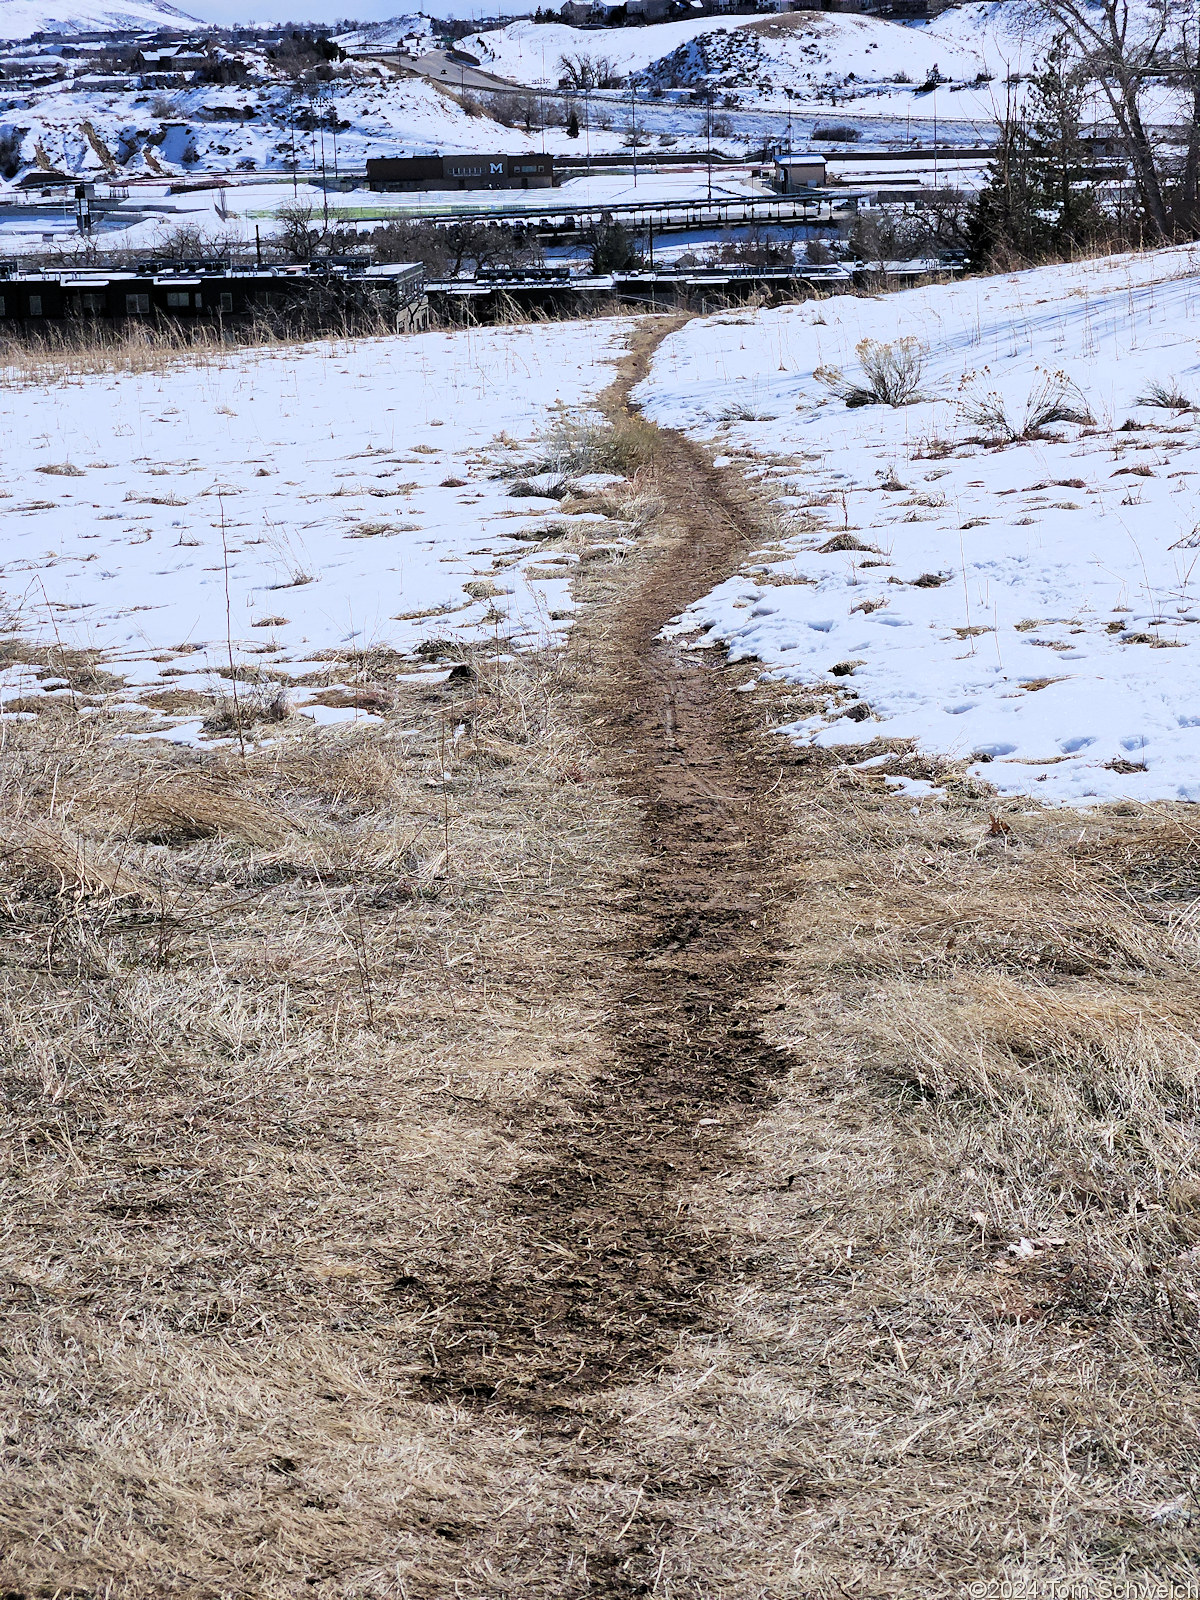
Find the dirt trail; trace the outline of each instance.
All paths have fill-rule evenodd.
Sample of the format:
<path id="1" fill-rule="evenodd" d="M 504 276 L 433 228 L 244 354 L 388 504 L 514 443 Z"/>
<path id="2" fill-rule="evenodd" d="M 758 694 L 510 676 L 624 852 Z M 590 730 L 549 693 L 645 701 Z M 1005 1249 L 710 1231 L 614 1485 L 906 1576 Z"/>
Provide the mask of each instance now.
<path id="1" fill-rule="evenodd" d="M 772 968 L 770 883 L 776 813 L 769 794 L 779 763 L 767 765 L 760 729 L 720 659 L 659 640 L 662 626 L 731 571 L 759 536 L 747 508 L 731 495 L 703 453 L 680 435 L 660 434 L 656 485 L 669 509 L 668 529 L 644 567 L 590 634 L 595 737 L 608 752 L 609 772 L 638 804 L 643 820 L 643 870 L 620 907 L 623 930 L 609 1011 L 612 1065 L 559 1123 L 542 1129 L 545 1160 L 510 1188 L 515 1253 L 489 1282 L 445 1285 L 431 1387 L 447 1397 L 498 1403 L 544 1431 L 575 1434 L 579 1398 L 652 1373 L 685 1331 L 711 1325 L 713 1296 L 722 1273 L 722 1241 L 692 1224 L 686 1202 L 692 1184 L 731 1160 L 731 1139 L 788 1061 L 762 1038 L 751 999 Z M 656 329 L 606 398 L 610 411 L 623 407 L 663 332 Z M 594 1560 L 581 1594 L 646 1592 Z"/>

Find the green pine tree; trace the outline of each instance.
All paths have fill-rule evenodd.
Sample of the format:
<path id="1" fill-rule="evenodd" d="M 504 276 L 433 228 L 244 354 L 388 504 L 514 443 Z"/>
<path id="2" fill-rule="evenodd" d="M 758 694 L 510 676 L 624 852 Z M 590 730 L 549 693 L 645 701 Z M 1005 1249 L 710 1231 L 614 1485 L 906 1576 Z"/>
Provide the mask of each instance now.
<path id="1" fill-rule="evenodd" d="M 1052 45 L 1039 72 L 1030 79 L 1023 114 L 1010 107 L 1003 123 L 986 183 L 973 206 L 968 225 L 968 263 L 977 270 L 1012 261 L 1032 262 L 1072 256 L 1094 234 L 1099 218 L 1095 191 L 1086 179 L 1088 153 L 1082 127 L 1088 96 L 1088 78 L 1071 59 L 1068 43 L 1061 35 Z"/>
<path id="2" fill-rule="evenodd" d="M 1053 253 L 1069 258 L 1092 237 L 1098 221 L 1096 193 L 1086 177 L 1088 152 L 1083 133 L 1083 119 L 1089 96 L 1088 76 L 1071 59 L 1068 42 L 1061 34 L 1049 49 L 1041 71 L 1032 79 L 1027 110 L 1039 219 Z"/>

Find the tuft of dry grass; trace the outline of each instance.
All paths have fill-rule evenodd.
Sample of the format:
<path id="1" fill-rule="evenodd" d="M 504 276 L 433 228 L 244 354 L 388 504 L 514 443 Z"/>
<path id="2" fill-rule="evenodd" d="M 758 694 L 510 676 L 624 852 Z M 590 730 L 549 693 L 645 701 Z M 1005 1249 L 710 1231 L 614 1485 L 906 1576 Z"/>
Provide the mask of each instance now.
<path id="1" fill-rule="evenodd" d="M 129 797 L 128 812 L 135 837 L 144 842 L 175 845 L 216 836 L 239 839 L 249 845 L 265 848 L 280 844 L 295 825 L 279 811 L 262 804 L 235 787 L 171 777 Z"/>
<path id="2" fill-rule="evenodd" d="M 0 843 L 0 870 L 17 889 L 73 900 L 151 900 L 154 894 L 145 881 L 125 865 L 120 856 L 79 836 L 71 829 L 50 819 L 24 819 L 12 825 Z"/>

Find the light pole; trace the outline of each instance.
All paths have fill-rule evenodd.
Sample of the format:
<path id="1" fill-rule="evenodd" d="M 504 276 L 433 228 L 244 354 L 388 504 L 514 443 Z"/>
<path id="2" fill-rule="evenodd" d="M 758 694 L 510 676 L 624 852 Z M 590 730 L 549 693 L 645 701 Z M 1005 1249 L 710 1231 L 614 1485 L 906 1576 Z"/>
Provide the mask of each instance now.
<path id="1" fill-rule="evenodd" d="M 933 188 L 938 187 L 938 128 L 936 90 L 936 83 L 932 92 L 933 116 L 933 137 L 934 153 L 933 176 Z"/>
<path id="2" fill-rule="evenodd" d="M 637 168 L 637 140 L 636 115 L 635 82 L 631 72 L 630 81 L 631 109 L 631 139 L 633 154 L 633 186 L 636 190 L 638 177 Z"/>
<path id="3" fill-rule="evenodd" d="M 323 202 L 323 237 L 328 240 L 328 199 L 324 133 L 325 129 L 323 123 L 320 130 L 321 158 L 321 171 Z"/>
<path id="4" fill-rule="evenodd" d="M 712 200 L 712 136 L 713 128 L 712 105 L 712 90 L 711 85 L 707 87 L 706 98 L 707 163 L 707 200 L 710 207 Z"/>

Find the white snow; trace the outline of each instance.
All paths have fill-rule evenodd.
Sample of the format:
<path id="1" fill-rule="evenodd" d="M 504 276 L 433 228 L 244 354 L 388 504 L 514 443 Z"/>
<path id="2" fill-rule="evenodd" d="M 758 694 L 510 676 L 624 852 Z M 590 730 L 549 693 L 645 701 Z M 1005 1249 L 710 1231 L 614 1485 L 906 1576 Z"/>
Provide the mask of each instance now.
<path id="1" fill-rule="evenodd" d="M 658 58 L 643 75 L 645 82 L 671 88 L 707 83 L 737 92 L 740 98 L 778 99 L 788 86 L 802 96 L 834 82 L 849 96 L 902 82 L 921 85 L 937 68 L 943 80 L 972 81 L 983 68 L 979 52 L 967 44 L 932 38 L 923 30 L 872 17 L 806 11 L 777 16 L 748 18 L 749 26 L 735 32 L 710 29 Z"/>
<path id="2" fill-rule="evenodd" d="M 719 18 L 707 17 L 635 27 L 604 29 L 582 29 L 559 23 L 539 23 L 526 19 L 464 39 L 459 48 L 477 57 L 486 69 L 514 82 L 541 87 L 556 85 L 561 75 L 559 61 L 565 55 L 607 59 L 620 75 L 642 71 L 670 51 L 700 35 L 745 27 L 763 19 L 750 15 Z"/>
<path id="3" fill-rule="evenodd" d="M 567 571 L 553 575 L 553 549 L 530 542 L 556 501 L 510 497 L 508 480 L 532 441 L 565 408 L 583 407 L 607 380 L 627 324 L 606 320 L 243 351 L 158 372 L 83 377 L 55 384 L 6 383 L 0 390 L 0 430 L 6 442 L 0 513 L 5 525 L 0 592 L 18 627 L 44 643 L 94 649 L 135 691 L 212 688 L 229 655 L 292 683 L 321 668 L 322 656 L 383 647 L 407 651 L 428 639 L 506 639 L 519 647 L 547 643 L 568 627 L 571 608 Z M 0 700 L 13 700 L 53 688 L 45 673 L 19 664 L 0 674 Z M 175 736 L 194 737 L 190 721 Z"/>
<path id="4" fill-rule="evenodd" d="M 128 200 L 107 216 L 100 236 L 106 245 L 148 251 L 161 247 L 183 226 L 212 241 L 214 249 L 235 244 L 253 246 L 257 226 L 265 239 L 277 229 L 279 208 L 297 203 L 311 207 L 314 228 L 322 223 L 326 201 L 331 225 L 343 224 L 368 232 L 391 219 L 445 211 L 450 206 L 465 214 L 520 210 L 539 216 L 552 206 L 688 201 L 692 200 L 761 198 L 765 191 L 747 169 L 717 169 L 709 186 L 704 164 L 653 169 L 642 159 L 636 181 L 630 172 L 607 170 L 566 180 L 555 190 L 441 191 L 371 193 L 364 189 L 323 192 L 319 186 L 301 179 L 293 190 L 292 182 L 269 178 L 237 183 L 223 189 L 197 188 L 171 194 L 169 181 L 142 180 L 132 188 Z M 14 206 L 7 214 L 0 210 L 0 252 L 10 255 L 43 250 L 45 236 L 50 233 L 66 247 L 78 240 L 73 201 L 49 207 Z M 659 253 L 666 260 L 671 245 Z"/>
<path id="5" fill-rule="evenodd" d="M 124 29 L 174 29 L 183 31 L 197 24 L 197 17 L 160 0 L 0 0 L 0 40 L 22 41 L 37 32 L 72 34 L 82 32 Z"/>
<path id="6" fill-rule="evenodd" d="M 1196 413 L 1138 405 L 1155 381 L 1200 403 L 1197 347 L 1200 252 L 1188 247 L 867 298 L 844 296 L 804 305 L 695 320 L 665 341 L 639 394 L 650 416 L 742 457 L 792 523 L 775 547 L 689 609 L 677 627 L 827 693 L 823 711 L 790 730 L 798 740 L 849 748 L 885 738 L 965 761 L 998 789 L 1074 805 L 1110 799 L 1200 798 L 1200 426 Z M 920 404 L 847 408 L 813 374 L 823 364 L 858 373 L 857 342 L 907 337 L 927 350 Z M 1032 398 L 1050 389 L 1093 414 L 1093 424 L 1051 423 L 1023 442 L 1007 443 L 980 412 L 1001 408 L 1018 429 Z M 846 717 L 857 704 L 870 708 L 867 721 Z"/>

